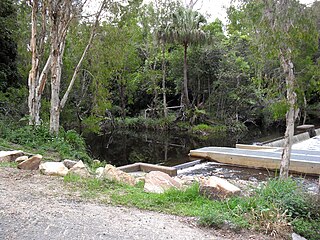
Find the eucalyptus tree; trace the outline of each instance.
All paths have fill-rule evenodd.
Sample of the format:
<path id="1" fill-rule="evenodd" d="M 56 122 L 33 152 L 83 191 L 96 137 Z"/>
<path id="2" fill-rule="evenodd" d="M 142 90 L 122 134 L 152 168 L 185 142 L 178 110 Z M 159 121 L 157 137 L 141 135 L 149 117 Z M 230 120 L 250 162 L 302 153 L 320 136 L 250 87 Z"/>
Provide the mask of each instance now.
<path id="1" fill-rule="evenodd" d="M 288 175 L 293 135 L 294 133 L 294 124 L 297 113 L 296 102 L 297 96 L 296 92 L 297 82 L 297 73 L 296 68 L 299 58 L 303 57 L 303 53 L 305 50 L 304 46 L 314 47 L 317 39 L 314 29 L 314 22 L 310 19 L 310 15 L 306 7 L 302 5 L 296 0 L 244 0 L 241 9 L 246 14 L 246 23 L 245 28 L 251 38 L 253 44 L 256 46 L 257 52 L 264 54 L 264 57 L 277 58 L 283 73 L 279 76 L 281 81 L 278 90 L 283 86 L 286 93 L 286 104 L 287 108 L 286 117 L 286 129 L 284 138 L 285 140 L 284 147 L 281 159 L 280 173 L 280 177 L 285 179 Z"/>
<path id="2" fill-rule="evenodd" d="M 188 90 L 188 67 L 187 58 L 188 48 L 193 44 L 200 44 L 205 42 L 207 38 L 206 33 L 201 29 L 202 25 L 206 23 L 206 19 L 200 13 L 189 8 L 185 8 L 181 6 L 176 11 L 172 16 L 172 21 L 169 25 L 167 30 L 168 34 L 168 39 L 171 42 L 177 43 L 183 46 L 184 52 L 183 85 L 181 93 L 182 95 L 182 103 L 187 109 L 190 105 Z"/>
<path id="3" fill-rule="evenodd" d="M 29 94 L 28 98 L 29 116 L 29 125 L 40 125 L 40 118 L 41 96 L 43 92 L 46 83 L 51 61 L 51 56 L 46 60 L 46 64 L 44 66 L 41 71 L 41 63 L 45 61 L 43 61 L 44 55 L 44 46 L 45 40 L 48 36 L 47 27 L 48 17 L 46 13 L 47 5 L 45 0 L 41 6 L 42 1 L 34 0 L 30 2 L 32 10 L 31 17 L 31 36 L 30 40 L 31 62 L 31 68 L 29 72 L 28 80 Z M 42 6 L 41 17 L 40 15 L 41 21 L 38 21 L 39 15 L 38 13 Z M 38 27 L 38 22 L 40 22 L 40 27 Z"/>
<path id="4" fill-rule="evenodd" d="M 49 73 L 51 77 L 51 98 L 50 121 L 50 131 L 53 133 L 58 133 L 60 121 L 60 113 L 65 105 L 76 78 L 82 62 L 90 47 L 98 25 L 100 15 L 105 6 L 106 0 L 103 0 L 96 16 L 88 43 L 83 52 L 76 66 L 68 87 L 62 99 L 60 100 L 61 77 L 62 71 L 62 63 L 65 47 L 66 37 L 72 20 L 79 16 L 85 2 L 69 0 L 52 0 L 50 1 L 34 0 L 30 2 L 32 8 L 31 21 L 31 32 L 30 47 L 32 55 L 32 66 L 28 77 L 29 95 L 28 101 L 30 118 L 29 125 L 36 125 L 40 124 L 40 108 L 41 98 Z M 44 51 L 46 44 L 49 44 L 50 53 L 44 62 Z M 41 62 L 45 63 L 42 67 Z M 39 11 L 41 13 L 39 18 Z"/>

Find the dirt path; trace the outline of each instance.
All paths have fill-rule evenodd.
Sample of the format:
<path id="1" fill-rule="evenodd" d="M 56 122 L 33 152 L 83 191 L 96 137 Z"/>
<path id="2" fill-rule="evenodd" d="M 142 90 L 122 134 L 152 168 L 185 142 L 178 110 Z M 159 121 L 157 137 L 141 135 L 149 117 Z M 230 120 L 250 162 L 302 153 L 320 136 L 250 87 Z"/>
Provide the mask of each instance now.
<path id="1" fill-rule="evenodd" d="M 86 202 L 77 197 L 75 193 L 67 191 L 61 178 L 42 176 L 37 172 L 25 171 L 21 171 L 11 168 L 0 168 L 0 239 L 24 239 L 28 240 L 59 239 L 77 240 L 82 239 L 99 239 L 122 240 L 128 239 L 132 240 L 137 239 L 141 240 L 164 239 L 183 239 L 187 240 L 198 239 L 204 240 L 209 239 L 268 239 L 264 236 L 246 233 L 236 234 L 224 231 L 216 231 L 208 229 L 201 229 L 195 225 L 195 219 L 185 218 L 146 211 L 143 211 L 132 208 L 120 207 L 105 205 L 93 202 Z"/>

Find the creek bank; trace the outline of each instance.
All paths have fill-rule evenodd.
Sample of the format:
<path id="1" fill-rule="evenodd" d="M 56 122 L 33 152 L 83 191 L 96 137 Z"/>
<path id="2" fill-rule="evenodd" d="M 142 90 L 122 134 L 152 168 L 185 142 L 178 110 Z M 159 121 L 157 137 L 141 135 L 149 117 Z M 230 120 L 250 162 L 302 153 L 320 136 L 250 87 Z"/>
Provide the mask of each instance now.
<path id="1" fill-rule="evenodd" d="M 23 171 L 16 168 L 0 167 L 0 215 L 1 219 L 0 226 L 0 239 L 8 239 L 23 240 L 27 239 L 42 240 L 46 238 L 59 240 L 64 239 L 76 240 L 83 239 L 142 240 L 158 239 L 193 240 L 236 240 L 242 238 L 256 240 L 274 240 L 274 238 L 253 232 L 245 231 L 238 233 L 226 230 L 217 230 L 206 228 L 201 228 L 195 224 L 196 219 L 191 217 L 182 217 L 155 212 L 126 207 L 100 203 L 98 199 L 85 200 L 76 192 L 70 190 L 64 183 L 62 178 L 43 175 L 38 171 Z"/>
<path id="2" fill-rule="evenodd" d="M 172 187 L 178 189 L 189 186 L 197 182 L 200 184 L 200 193 L 207 197 L 211 197 L 215 199 L 222 199 L 227 196 L 238 195 L 248 195 L 251 187 L 259 187 L 260 184 L 264 184 L 269 178 L 274 177 L 275 173 L 256 169 L 247 169 L 209 162 L 203 163 L 184 169 L 178 171 L 178 176 L 172 177 L 162 172 L 152 171 L 152 173 L 137 172 L 127 173 L 109 164 L 98 168 L 93 172 L 81 161 L 66 159 L 60 162 L 42 162 L 42 155 L 36 155 L 29 157 L 24 155 L 22 151 L 0 151 L 0 155 L 8 162 L 19 162 L 17 168 L 25 170 L 39 170 L 43 175 L 65 176 L 68 174 L 75 174 L 85 178 L 95 178 L 121 182 L 133 186 L 140 181 L 144 182 L 146 192 L 162 193 Z M 314 194 L 319 193 L 319 184 L 318 179 L 310 177 L 302 178 L 294 174 L 294 178 L 302 184 L 307 192 Z M 96 163 L 101 164 L 97 160 Z"/>
<path id="3" fill-rule="evenodd" d="M 121 188 L 121 186 L 119 186 L 120 188 L 119 196 L 117 197 L 125 197 L 125 198 L 129 197 L 130 194 L 126 195 L 126 188 Z M 103 186 L 103 189 L 108 189 L 108 185 L 111 183 L 107 181 L 100 181 L 99 185 L 101 183 L 103 184 L 98 186 Z M 215 201 L 205 200 L 211 203 L 208 204 L 217 204 L 225 205 L 225 202 L 227 201 Z M 226 220 L 223 224 L 224 227 L 222 228 L 228 228 L 228 226 L 233 226 L 233 222 L 231 220 L 231 222 Z M 139 192 L 137 196 L 140 198 L 135 200 L 142 201 L 144 201 L 147 200 L 140 197 L 147 197 L 147 194 L 143 195 L 139 195 L 140 194 Z M 88 180 L 86 180 L 82 183 L 86 183 L 90 184 L 88 186 L 92 183 L 97 183 L 94 179 L 92 182 L 89 178 Z M 25 173 L 30 172 L 30 174 L 36 172 L 40 172 L 38 171 L 22 171 L 20 172 Z M 194 181 L 194 177 L 191 179 L 183 179 L 187 181 L 185 182 L 190 182 Z M 237 199 L 241 201 L 247 199 L 245 198 L 234 198 L 234 200 Z M 143 189 L 139 188 L 135 188 L 135 190 L 133 189 L 129 190 L 140 191 Z M 161 199 L 164 196 L 168 196 L 166 192 L 163 196 L 160 196 Z M 183 176 L 178 176 L 176 180 L 183 178 L 181 177 Z M 289 225 L 284 225 L 288 228 L 290 228 Z M 201 177 L 200 179 L 198 178 L 199 181 L 201 181 Z M 56 178 L 52 178 L 54 182 L 54 180 Z M 120 196 L 123 194 L 125 194 L 124 196 Z M 223 197 L 220 199 L 224 199 L 224 195 Z M 199 216 L 197 215 L 191 215 L 194 216 Z M 121 201 L 117 203 L 120 203 L 121 205 Z M 159 194 L 155 194 L 154 196 L 157 195 Z M 176 204 L 180 204 L 178 203 L 173 203 Z M 190 188 L 186 189 L 189 190 Z M 221 189 L 217 189 L 220 190 L 221 192 Z M 121 191 L 125 190 L 124 191 L 124 192 Z M 171 192 L 168 193 L 171 194 Z M 233 200 L 231 199 L 230 199 L 231 201 Z M 231 211 L 230 208 L 229 211 Z M 196 186 L 195 184 L 194 187 Z M 195 189 L 197 188 L 192 188 Z M 175 192 L 178 193 L 180 192 Z M 288 223 L 283 223 L 286 224 Z"/>
<path id="4" fill-rule="evenodd" d="M 201 180 L 196 178 L 189 181 L 183 181 L 182 175 L 181 177 L 172 178 L 166 173 L 159 171 L 152 171 L 148 173 L 140 175 L 135 173 L 129 174 L 107 163 L 103 169 L 98 168 L 94 174 L 91 174 L 88 167 L 81 161 L 66 159 L 60 162 L 42 162 L 42 155 L 36 155 L 29 157 L 24 155 L 22 163 L 21 155 L 23 155 L 23 151 L 16 152 L 18 151 L 0 152 L 1 155 L 10 162 L 20 162 L 17 166 L 18 169 L 25 170 L 39 170 L 43 175 L 60 176 L 64 177 L 68 174 L 75 174 L 81 176 L 79 177 L 88 178 L 95 177 L 101 179 L 106 179 L 123 183 L 133 186 L 139 181 L 144 181 L 144 191 L 146 192 L 159 193 L 160 194 L 172 188 L 179 189 L 189 186 L 197 180 L 200 184 L 200 193 L 206 196 L 213 195 L 219 198 L 223 198 L 240 192 L 239 188 L 231 184 L 227 181 L 217 177 L 210 177 L 209 179 L 201 178 Z"/>

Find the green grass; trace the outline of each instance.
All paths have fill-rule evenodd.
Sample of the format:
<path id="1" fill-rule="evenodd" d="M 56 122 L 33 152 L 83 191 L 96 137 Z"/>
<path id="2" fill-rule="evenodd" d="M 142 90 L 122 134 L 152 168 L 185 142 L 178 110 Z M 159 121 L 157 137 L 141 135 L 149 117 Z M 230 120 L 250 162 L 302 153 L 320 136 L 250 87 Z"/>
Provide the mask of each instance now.
<path id="1" fill-rule="evenodd" d="M 319 239 L 320 219 L 319 201 L 303 192 L 296 182 L 291 179 L 284 181 L 276 179 L 272 179 L 259 189 L 254 190 L 250 197 L 234 197 L 221 201 L 213 201 L 199 194 L 199 185 L 195 184 L 184 190 L 170 190 L 162 194 L 147 193 L 143 191 L 143 182 L 139 183 L 134 187 L 105 180 L 93 179 L 83 179 L 79 177 L 71 175 L 67 175 L 63 180 L 75 189 L 81 189 L 83 196 L 94 198 L 101 196 L 107 197 L 109 203 L 120 205 L 132 206 L 138 208 L 179 215 L 197 217 L 201 225 L 217 228 L 227 225 L 234 230 L 243 229 L 242 228 L 260 231 L 269 234 L 277 234 L 285 238 L 292 229 L 301 235 L 313 240 Z"/>
<path id="2" fill-rule="evenodd" d="M 20 149 L 27 152 L 27 151 L 44 155 L 45 156 L 52 155 L 56 158 L 63 159 L 67 158 L 76 159 L 87 161 L 91 160 L 89 156 L 86 151 L 86 147 L 85 143 L 83 139 L 78 133 L 73 130 L 65 131 L 62 128 L 57 136 L 50 133 L 48 129 L 48 125 L 44 124 L 40 126 L 14 126 L 9 124 L 5 122 L 0 122 L 0 145 L 4 148 Z"/>
<path id="3" fill-rule="evenodd" d="M 0 162 L 0 167 L 7 167 L 16 168 L 18 164 L 15 162 Z"/>

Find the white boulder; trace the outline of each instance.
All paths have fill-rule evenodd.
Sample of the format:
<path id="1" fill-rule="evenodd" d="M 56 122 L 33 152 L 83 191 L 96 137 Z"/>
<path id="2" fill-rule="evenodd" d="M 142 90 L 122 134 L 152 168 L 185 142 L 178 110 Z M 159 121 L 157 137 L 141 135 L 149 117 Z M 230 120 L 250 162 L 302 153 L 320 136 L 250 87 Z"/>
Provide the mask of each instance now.
<path id="1" fill-rule="evenodd" d="M 295 233 L 292 233 L 292 240 L 307 240 L 307 239 Z"/>
<path id="2" fill-rule="evenodd" d="M 223 199 L 232 195 L 240 194 L 241 190 L 241 189 L 227 181 L 227 180 L 214 176 L 212 176 L 207 179 L 200 179 L 200 193 L 205 196 L 209 197 L 211 199 Z"/>
<path id="3" fill-rule="evenodd" d="M 91 176 L 87 168 L 84 163 L 81 160 L 75 164 L 70 170 L 69 168 L 69 173 L 73 173 L 82 177 L 87 178 Z"/>
<path id="4" fill-rule="evenodd" d="M 20 151 L 0 151 L 0 162 L 11 162 L 15 161 L 18 157 L 25 155 L 24 154 L 23 152 L 19 150 Z"/>
<path id="5" fill-rule="evenodd" d="M 147 174 L 146 173 L 145 180 L 144 190 L 145 192 L 158 193 L 163 193 L 167 190 L 171 188 L 181 189 L 182 185 L 167 174 L 163 172 L 157 171 L 152 171 Z"/>
<path id="6" fill-rule="evenodd" d="M 103 177 L 104 167 L 100 167 L 96 169 L 95 173 L 97 178 L 102 178 Z"/>
<path id="7" fill-rule="evenodd" d="M 40 164 L 39 168 L 41 173 L 45 175 L 63 176 L 67 175 L 69 171 L 67 167 L 65 166 L 63 162 L 46 162 L 41 164 Z"/>

